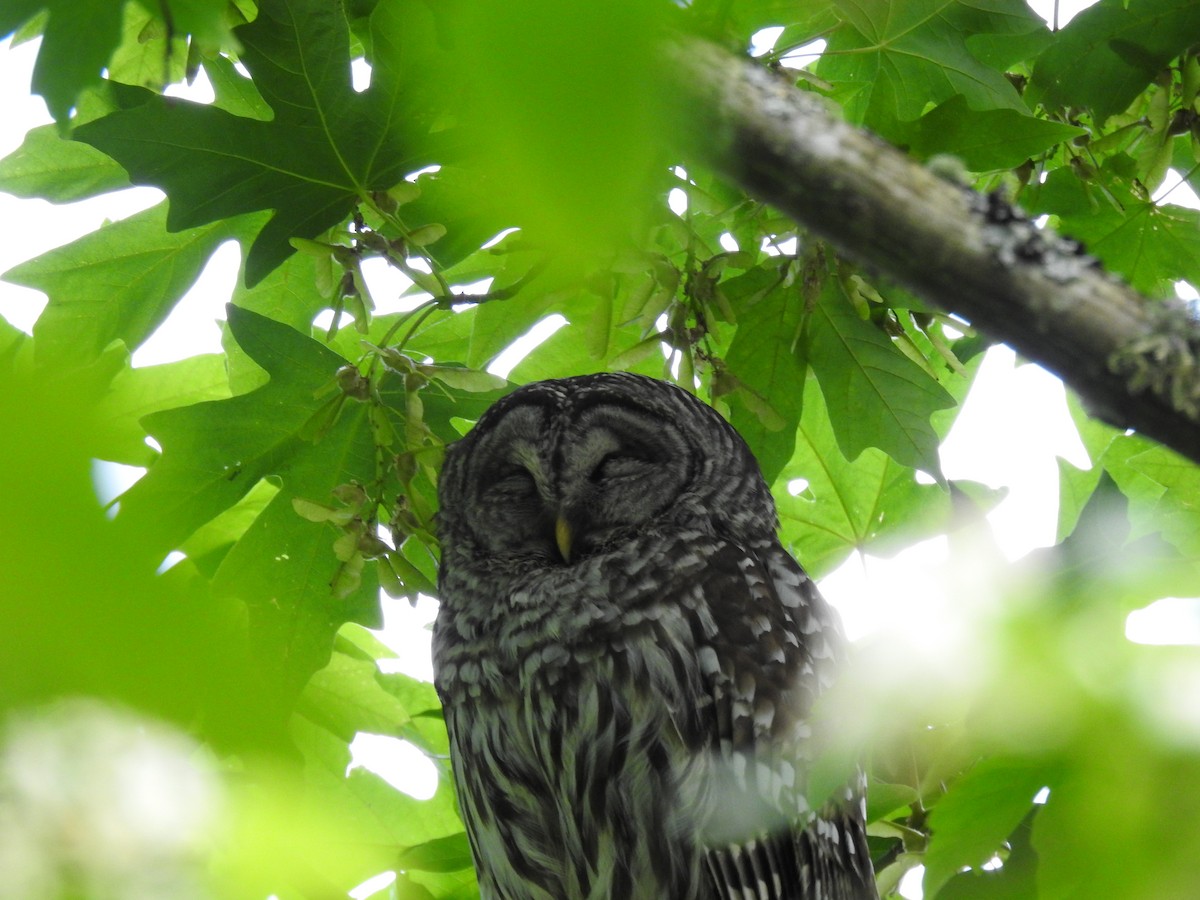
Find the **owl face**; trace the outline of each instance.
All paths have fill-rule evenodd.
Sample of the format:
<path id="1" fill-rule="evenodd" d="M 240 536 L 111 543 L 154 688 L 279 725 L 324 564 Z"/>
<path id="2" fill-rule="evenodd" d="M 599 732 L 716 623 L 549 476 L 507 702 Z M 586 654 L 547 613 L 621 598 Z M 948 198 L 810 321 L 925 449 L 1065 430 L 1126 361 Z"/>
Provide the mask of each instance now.
<path id="1" fill-rule="evenodd" d="M 678 387 L 635 375 L 609 374 L 548 381 L 523 387 L 497 403 L 481 419 L 471 434 L 450 449 L 440 485 L 444 536 L 494 556 L 567 564 L 587 557 L 657 524 L 675 522 L 709 530 L 774 530 L 774 507 L 753 459 L 741 438 L 716 412 Z"/>

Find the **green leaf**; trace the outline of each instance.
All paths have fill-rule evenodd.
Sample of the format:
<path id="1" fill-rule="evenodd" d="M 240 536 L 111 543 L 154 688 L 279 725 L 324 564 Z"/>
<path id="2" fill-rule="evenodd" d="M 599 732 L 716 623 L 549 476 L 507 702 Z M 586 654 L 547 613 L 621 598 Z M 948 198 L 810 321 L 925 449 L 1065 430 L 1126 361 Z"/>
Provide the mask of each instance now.
<path id="1" fill-rule="evenodd" d="M 0 35 L 7 35 L 42 9 L 49 12 L 32 80 L 33 91 L 43 97 L 50 112 L 59 123 L 65 122 L 79 94 L 88 86 L 100 82 L 100 73 L 121 38 L 122 5 L 104 0 L 13 0 L 0 9 Z"/>
<path id="2" fill-rule="evenodd" d="M 845 298 L 841 284 L 829 278 L 810 317 L 808 356 L 824 395 L 840 448 L 848 459 L 854 459 L 867 447 L 879 447 L 904 466 L 919 468 L 941 480 L 941 471 L 937 453 L 938 438 L 928 418 L 937 410 L 955 406 L 955 400 L 923 369 L 907 357 L 875 326 L 859 318 Z"/>
<path id="3" fill-rule="evenodd" d="M 410 718 L 403 704 L 381 686 L 377 678 L 378 668 L 376 661 L 344 639 L 338 638 L 337 648 L 325 667 L 313 674 L 298 701 L 297 711 L 349 743 L 359 731 L 385 735 L 399 736 L 400 730 Z"/>
<path id="4" fill-rule="evenodd" d="M 408 713 L 409 719 L 401 731 L 401 736 L 426 752 L 432 758 L 446 760 L 449 753 L 449 738 L 442 714 L 441 706 L 433 685 L 399 673 L 377 674 L 378 680 L 391 695 L 398 699 Z"/>
<path id="5" fill-rule="evenodd" d="M 33 91 L 44 97 L 51 113 L 60 124 L 65 123 L 81 92 L 88 86 L 99 83 L 102 69 L 108 67 L 122 41 L 123 22 L 127 19 L 136 32 L 131 50 L 143 42 L 140 28 L 134 20 L 146 14 L 138 7 L 131 7 L 126 17 L 126 5 L 112 0 L 9 0 L 0 7 L 0 37 L 6 36 L 40 12 L 49 12 L 32 80 Z M 173 0 L 169 10 L 178 35 L 193 34 L 209 45 L 217 45 L 228 38 L 225 4 L 203 0 Z M 115 59 L 117 69 L 127 76 L 130 59 Z M 165 59 L 159 52 L 158 68 L 161 73 Z"/>
<path id="6" fill-rule="evenodd" d="M 955 875 L 936 895 L 936 900 L 1018 900 L 1038 896 L 1037 885 L 1038 857 L 1032 846 L 1032 824 L 1043 807 L 1035 806 L 1007 839 L 1003 865 L 999 870 L 975 869 Z"/>
<path id="7" fill-rule="evenodd" d="M 842 104 L 850 121 L 865 124 L 890 138 L 898 123 L 918 119 L 929 103 L 939 103 L 961 93 L 971 109 L 982 110 L 993 108 L 1025 110 L 1021 99 L 1001 71 L 988 67 L 970 53 L 964 36 L 998 33 L 1023 35 L 1041 25 L 1030 21 L 1030 12 L 1013 4 L 962 3 L 943 0 L 912 0 L 902 3 L 880 0 L 839 0 L 836 5 L 845 23 L 830 35 L 828 45 L 816 67 L 816 75 L 834 84 L 833 98 Z"/>
<path id="8" fill-rule="evenodd" d="M 1060 542 L 1066 539 L 1073 531 L 1086 504 L 1098 485 L 1103 469 L 1099 466 L 1094 466 L 1089 469 L 1079 469 L 1060 457 L 1057 461 L 1059 476 L 1059 508 L 1056 540 Z"/>
<path id="9" fill-rule="evenodd" d="M 307 762 L 305 777 L 311 796 L 327 809 L 332 820 L 343 819 L 377 848 L 404 848 L 415 847 L 463 832 L 453 791 L 446 778 L 440 778 L 436 793 L 428 800 L 418 800 L 394 788 L 374 773 L 359 767 L 346 774 L 350 761 L 349 748 L 344 740 L 305 718 L 298 716 L 293 719 L 290 731 Z M 394 861 L 389 859 L 376 873 Z"/>
<path id="10" fill-rule="evenodd" d="M 952 520 L 955 500 L 978 494 L 983 509 L 1000 497 L 969 483 L 961 485 L 963 493 L 949 492 L 936 485 L 916 483 L 914 471 L 899 465 L 886 453 L 869 447 L 852 462 L 846 460 L 839 448 L 817 380 L 809 379 L 805 388 L 803 411 L 793 456 L 776 481 L 775 495 L 779 510 L 783 537 L 815 578 L 833 569 L 854 550 L 871 548 L 885 555 L 909 542 L 943 531 Z M 787 486 L 799 478 L 807 485 L 794 495 Z"/>
<path id="11" fill-rule="evenodd" d="M 432 255 L 443 267 L 453 267 L 477 252 L 486 262 L 486 271 L 473 277 L 456 277 L 453 283 L 468 283 L 490 275 L 499 276 L 502 270 L 501 262 L 488 250 L 480 250 L 480 246 L 514 224 L 511 212 L 498 209 L 494 203 L 480 202 L 480 198 L 494 194 L 497 188 L 480 173 L 461 164 L 447 164 L 437 172 L 420 174 L 415 183 L 420 190 L 419 195 L 404 204 L 400 211 L 405 221 L 416 224 L 438 222 L 447 228 L 447 235 L 435 245 Z"/>
<path id="12" fill-rule="evenodd" d="M 1053 776 L 1041 762 L 1018 758 L 998 757 L 982 761 L 956 782 L 930 813 L 930 826 L 933 836 L 924 858 L 926 869 L 923 888 L 931 896 L 936 896 L 938 891 L 962 866 L 978 867 L 989 860 L 1032 808 L 1034 796 Z"/>
<path id="13" fill-rule="evenodd" d="M 0 364 L 6 369 L 13 372 L 26 371 L 30 363 L 32 354 L 32 342 L 26 333 L 13 326 L 4 318 L 0 315 Z"/>
<path id="14" fill-rule="evenodd" d="M 1193 544 L 1190 558 L 1171 543 L 1163 523 L 1170 523 L 1169 506 L 1161 508 L 1147 504 L 1143 498 L 1133 499 L 1104 472 L 1078 520 L 1075 530 L 1061 544 L 1031 553 L 1031 564 L 1055 575 L 1054 589 L 1060 601 L 1086 605 L 1098 615 L 1108 615 L 1118 627 L 1122 613 L 1183 590 L 1183 597 L 1196 590 L 1197 575 L 1194 533 L 1195 521 L 1188 523 L 1194 532 L 1182 536 L 1182 545 Z M 1128 466 L 1125 470 L 1162 492 L 1162 488 Z M 1134 481 L 1135 491 L 1142 487 Z"/>
<path id="15" fill-rule="evenodd" d="M 393 598 L 408 600 L 415 603 L 421 593 L 436 595 L 436 586 L 433 580 L 428 577 L 401 552 L 391 552 L 378 561 L 380 582 L 384 590 Z"/>
<path id="16" fill-rule="evenodd" d="M 1132 201 L 1127 207 L 1120 223 L 1111 228 L 1101 220 L 1064 222 L 1064 227 L 1086 244 L 1088 250 L 1100 258 L 1108 268 L 1125 276 L 1136 289 L 1156 295 L 1168 295 L 1177 279 L 1200 283 L 1200 211 L 1172 204 Z"/>
<path id="17" fill-rule="evenodd" d="M 156 9 L 153 5 L 127 4 L 124 12 L 121 38 L 106 66 L 106 76 L 113 81 L 158 90 L 171 83 L 183 81 L 187 77 L 188 47 L 186 35 L 173 30 L 156 14 L 164 11 L 161 6 Z"/>
<path id="18" fill-rule="evenodd" d="M 0 189 L 23 198 L 40 197 L 55 203 L 71 202 L 130 186 L 125 170 L 103 153 L 87 145 L 61 137 L 55 125 L 44 125 L 28 131 L 21 146 L 0 161 Z"/>
<path id="19" fill-rule="evenodd" d="M 245 533 L 271 502 L 278 492 L 278 486 L 267 481 L 261 481 L 236 503 L 202 526 L 181 544 L 180 549 L 209 579 L 213 577 L 230 549 Z"/>
<path id="20" fill-rule="evenodd" d="M 312 522 L 328 522 L 336 525 L 343 526 L 347 524 L 354 518 L 358 511 L 349 507 L 333 508 L 301 498 L 293 498 L 292 505 L 295 512 L 301 517 Z"/>
<path id="21" fill-rule="evenodd" d="M 199 526 L 234 503 L 261 478 L 279 473 L 294 457 L 327 452 L 297 439 L 298 430 L 320 403 L 313 395 L 333 381 L 335 370 L 346 361 L 306 337 L 258 315 L 229 306 L 230 327 L 243 348 L 272 376 L 268 383 L 252 393 L 153 414 L 145 419 L 145 426 L 163 448 L 163 458 L 122 500 L 122 515 L 152 519 L 156 523 L 157 547 L 165 553 Z"/>
<path id="22" fill-rule="evenodd" d="M 304 759 L 303 791 L 308 804 L 320 812 L 326 826 L 339 831 L 344 845 L 330 859 L 318 857 L 314 862 L 327 879 L 321 891 L 345 894 L 356 885 L 393 865 L 396 855 L 406 848 L 462 832 L 462 826 L 455 813 L 453 793 L 443 780 L 431 800 L 419 801 L 394 788 L 373 772 L 357 767 L 347 773 L 352 758 L 346 740 L 299 714 L 290 723 L 290 735 Z M 337 870 L 332 865 L 342 853 L 348 857 L 354 867 L 350 872 L 345 862 Z"/>
<path id="23" fill-rule="evenodd" d="M 1177 55 L 1195 43 L 1200 30 L 1200 6 L 1190 0 L 1104 0 L 1082 11 L 1056 36 L 1053 44 L 1037 60 L 1031 81 L 1040 101 L 1054 107 L 1082 106 L 1091 108 L 1099 121 L 1125 110 Z"/>
<path id="24" fill-rule="evenodd" d="M 507 384 L 506 380 L 486 372 L 464 367 L 429 364 L 418 364 L 414 368 L 423 375 L 441 382 L 449 387 L 473 393 L 494 391 L 504 389 Z"/>
<path id="25" fill-rule="evenodd" d="M 659 341 L 655 340 L 648 353 L 634 353 L 632 359 L 626 351 L 641 341 L 643 335 L 636 322 L 615 326 L 610 320 L 607 338 L 607 356 L 600 358 L 595 357 L 596 337 L 589 319 L 595 298 L 585 292 L 560 303 L 558 310 L 571 323 L 558 330 L 522 360 L 510 374 L 510 383 L 519 384 L 541 379 L 562 377 L 616 369 L 662 378 L 668 377 Z"/>
<path id="26" fill-rule="evenodd" d="M 294 697 L 314 672 L 328 664 L 334 635 L 344 622 L 355 621 L 379 628 L 378 588 L 373 569 L 365 569 L 360 580 L 347 593 L 338 579 L 346 569 L 333 550 L 337 531 L 301 519 L 291 507 L 291 485 L 300 482 L 309 490 L 322 486 L 316 460 L 305 460 L 313 466 L 297 470 L 223 559 L 212 581 L 215 596 L 245 604 L 249 613 L 251 645 L 256 663 L 277 700 L 280 714 L 286 713 Z M 326 451 L 335 458 L 344 451 L 333 433 L 322 444 L 331 444 Z M 326 474 L 326 485 L 335 480 Z"/>
<path id="27" fill-rule="evenodd" d="M 224 221 L 171 234 L 164 227 L 168 216 L 164 203 L 109 225 L 5 272 L 4 280 L 46 292 L 50 302 L 34 327 L 39 361 L 78 366 L 94 360 L 113 340 L 120 340 L 132 351 L 150 336 L 199 275 L 206 261 L 221 243 L 240 236 L 249 225 L 245 220 Z"/>
<path id="28" fill-rule="evenodd" d="M 1077 397 L 1068 391 L 1067 400 L 1069 412 L 1092 464 L 1091 469 L 1082 472 L 1062 463 L 1059 468 L 1069 473 L 1061 489 L 1060 540 L 1065 540 L 1081 520 L 1083 510 L 1092 500 L 1093 494 L 1111 478 L 1127 501 L 1135 535 L 1157 532 L 1156 508 L 1165 490 L 1162 484 L 1130 465 L 1130 460 L 1157 448 L 1155 442 L 1136 433 L 1126 433 L 1113 427 L 1097 417 L 1090 417 Z M 1076 506 L 1082 507 L 1069 518 L 1066 514 Z M 1068 490 L 1078 497 L 1073 501 L 1067 498 Z"/>
<path id="29" fill-rule="evenodd" d="M 327 662 L 334 633 L 343 622 L 354 619 L 374 624 L 378 616 L 377 584 L 368 576 L 348 599 L 337 599 L 332 586 L 343 566 L 332 551 L 337 529 L 304 520 L 292 509 L 293 498 L 325 499 L 337 485 L 351 482 L 370 483 L 375 476 L 374 446 L 364 404 L 350 403 L 323 439 L 315 444 L 300 437 L 301 428 L 323 401 L 319 396 L 346 360 L 286 326 L 233 306 L 228 308 L 230 330 L 245 352 L 270 375 L 270 380 L 252 393 L 153 414 L 143 421 L 163 448 L 163 456 L 122 499 L 119 520 L 131 528 L 153 528 L 149 551 L 160 555 L 179 546 L 191 533 L 233 505 L 265 477 L 279 483 L 280 490 L 223 559 L 213 584 L 216 595 L 245 603 L 250 615 L 250 639 L 259 662 L 284 700 L 300 688 L 311 674 Z"/>
<path id="30" fill-rule="evenodd" d="M 768 484 L 772 484 L 793 454 L 796 440 L 796 428 L 801 416 L 807 370 L 800 333 L 804 316 L 802 299 L 797 291 L 786 289 L 775 276 L 770 287 L 753 303 L 737 309 L 739 326 L 725 357 L 725 363 L 744 388 L 730 394 L 731 422 L 747 442 L 759 463 Z M 775 417 L 763 416 L 758 401 L 768 404 Z"/>
<path id="31" fill-rule="evenodd" d="M 241 278 L 234 287 L 231 302 L 240 308 L 252 311 L 287 325 L 303 334 L 311 334 L 316 314 L 330 306 L 330 298 L 322 293 L 318 284 L 319 261 L 306 253 L 296 253 L 251 288 L 247 288 Z M 261 382 L 261 371 L 226 333 L 225 348 L 229 358 L 230 381 L 235 393 L 242 393 Z M 348 347 L 334 346 L 349 358 L 362 350 L 357 341 L 361 336 L 356 333 L 352 342 Z"/>
<path id="32" fill-rule="evenodd" d="M 239 72 L 231 59 L 222 55 L 218 55 L 213 58 L 204 60 L 203 66 L 213 87 L 214 93 L 214 105 L 236 116 L 269 122 L 273 116 L 272 110 L 259 92 L 252 79 L 243 75 Z"/>
<path id="33" fill-rule="evenodd" d="M 1085 133 L 1082 128 L 1044 120 L 1014 109 L 992 109 L 977 111 L 969 109 L 966 98 L 960 94 L 949 99 L 921 117 L 908 134 L 907 140 L 913 153 L 923 158 L 938 154 L 950 154 L 961 159 L 969 170 L 980 172 L 1012 168 L 1064 141 Z"/>
<path id="34" fill-rule="evenodd" d="M 1117 486 L 1129 505 L 1129 517 L 1135 533 L 1140 535 L 1156 533 L 1159 529 L 1154 515 L 1165 490 L 1163 485 L 1130 465 L 1130 460 L 1155 446 L 1151 441 L 1136 434 L 1124 435 L 1118 434 L 1099 457 L 1098 463 Z"/>
<path id="35" fill-rule="evenodd" d="M 1040 897 L 1091 897 L 1136 898 L 1150 896 L 1187 898 L 1196 887 L 1190 863 L 1200 851 L 1200 832 L 1188 817 L 1195 807 L 1185 787 L 1200 780 L 1200 760 L 1194 751 L 1162 743 L 1164 736 L 1145 724 L 1144 698 L 1134 707 L 1109 707 L 1089 719 L 1087 731 L 1076 738 L 1071 768 L 1054 784 L 1048 801 L 1033 823 L 1033 846 L 1039 858 L 1037 884 Z M 1157 677 L 1145 684 L 1170 691 L 1176 669 L 1158 670 L 1151 655 L 1164 649 L 1130 647 L 1126 653 L 1140 662 L 1135 671 L 1146 674 L 1157 670 Z"/>
<path id="36" fill-rule="evenodd" d="M 461 87 L 451 108 L 460 127 L 467 163 L 491 188 L 477 197 L 506 218 L 505 225 L 519 225 L 560 257 L 587 258 L 581 250 L 622 240 L 632 221 L 645 217 L 651 208 L 645 187 L 668 164 L 664 146 L 668 136 L 667 85 L 659 40 L 668 6 L 634 0 L 563 5 L 555 0 L 476 0 L 470 3 L 438 6 L 446 31 L 455 35 L 456 53 L 450 66 L 445 59 L 430 76 Z M 557 58 L 567 50 L 571 55 L 571 77 L 563 78 Z M 470 78 L 462 78 L 462 59 L 471 59 Z"/>
<path id="37" fill-rule="evenodd" d="M 434 872 L 452 872 L 472 868 L 473 862 L 469 842 L 464 831 L 408 848 L 401 853 L 396 863 L 397 868 L 406 870 L 411 869 Z"/>
<path id="38" fill-rule="evenodd" d="M 470 367 L 483 368 L 517 339 L 530 330 L 546 313 L 555 300 L 553 296 L 537 290 L 526 290 L 509 299 L 484 303 L 477 309 L 470 341 L 470 347 L 466 362 Z"/>
<path id="39" fill-rule="evenodd" d="M 834 3 L 830 0 L 807 0 L 802 5 L 789 0 L 758 0 L 754 2 L 726 3 L 709 0 L 700 0 L 693 5 L 699 14 L 708 16 L 725 25 L 733 41 L 745 42 L 756 32 L 762 28 L 786 23 L 801 33 L 802 37 L 817 34 L 836 23 L 833 13 Z M 720 16 L 713 14 L 719 9 Z M 787 36 L 786 31 L 780 40 Z"/>
<path id="40" fill-rule="evenodd" d="M 147 539 L 155 523 L 141 529 L 124 528 L 106 517 L 96 497 L 92 468 L 96 445 L 105 442 L 106 421 L 93 405 L 93 398 L 102 393 L 109 376 L 95 367 L 52 378 L 22 376 L 0 365 L 0 459 L 0 493 L 10 514 L 0 517 L 0 540 L 6 549 L 0 560 L 6 602 L 0 605 L 0 629 L 10 638 L 0 659 L 0 710 L 19 706 L 29 711 L 64 695 L 104 697 L 169 720 L 227 749 L 246 750 L 264 732 L 260 724 L 268 712 L 250 672 L 237 621 L 209 602 L 201 579 L 154 575 L 157 561 Z"/>
<path id="41" fill-rule="evenodd" d="M 239 16 L 245 16 L 252 7 L 246 0 L 235 0 L 231 3 L 213 2 L 213 0 L 172 0 L 169 7 L 173 26 L 177 33 L 193 35 L 203 45 L 209 47 L 223 46 L 233 41 L 230 30 L 231 21 L 240 21 Z"/>
<path id="42" fill-rule="evenodd" d="M 420 396 L 424 409 L 424 422 L 437 438 L 447 443 L 457 439 L 462 435 L 451 423 L 451 418 L 462 418 L 474 421 L 497 400 L 509 391 L 510 385 L 501 390 L 479 391 L 465 391 L 442 384 L 421 392 Z M 404 423 L 398 418 L 406 407 L 405 385 L 400 379 L 390 379 L 383 382 L 379 392 L 386 408 L 390 411 L 394 424 L 402 431 Z"/>
<path id="43" fill-rule="evenodd" d="M 110 425 L 103 436 L 106 442 L 96 450 L 102 458 L 131 465 L 149 465 L 158 456 L 145 442 L 146 432 L 140 423 L 143 417 L 159 411 L 228 397 L 230 393 L 223 357 L 216 354 L 204 354 L 160 365 L 127 369 L 117 375 L 98 407 L 98 412 Z"/>
<path id="44" fill-rule="evenodd" d="M 888 817 L 893 814 L 904 810 L 912 804 L 920 801 L 920 793 L 910 784 L 896 784 L 872 778 L 867 794 L 868 812 L 868 821 L 871 822 Z"/>
<path id="45" fill-rule="evenodd" d="M 1058 216 L 1058 230 L 1085 243 L 1088 252 L 1100 259 L 1107 268 L 1123 276 L 1137 290 L 1156 296 L 1174 295 L 1174 282 L 1179 280 L 1200 283 L 1200 211 L 1168 203 L 1156 203 L 1135 194 L 1132 185 L 1119 171 L 1120 159 L 1109 159 L 1092 180 L 1082 180 L 1074 169 L 1064 167 L 1051 172 L 1044 185 L 1031 196 L 1031 213 L 1050 213 Z"/>
<path id="46" fill-rule="evenodd" d="M 1176 453 L 1163 447 L 1155 448 L 1130 456 L 1126 462 L 1129 467 L 1151 479 L 1163 489 L 1153 510 L 1149 512 L 1147 523 L 1159 528 L 1164 538 L 1185 554 L 1194 558 L 1200 558 L 1200 467 Z"/>
<path id="47" fill-rule="evenodd" d="M 349 36 L 342 6 L 322 0 L 264 0 L 255 21 L 235 31 L 244 48 L 240 59 L 253 76 L 256 88 L 275 113 L 271 122 L 234 115 L 221 109 L 143 93 L 134 105 L 77 128 L 75 136 L 116 158 L 137 183 L 153 184 L 165 190 L 171 200 L 168 227 L 173 230 L 198 226 L 247 212 L 268 209 L 275 211 L 253 242 L 246 260 L 245 281 L 253 286 L 293 253 L 291 237 L 313 238 L 343 220 L 371 191 L 386 191 L 406 173 L 435 161 L 426 153 L 415 151 L 400 86 L 380 77 L 361 95 L 350 88 Z"/>

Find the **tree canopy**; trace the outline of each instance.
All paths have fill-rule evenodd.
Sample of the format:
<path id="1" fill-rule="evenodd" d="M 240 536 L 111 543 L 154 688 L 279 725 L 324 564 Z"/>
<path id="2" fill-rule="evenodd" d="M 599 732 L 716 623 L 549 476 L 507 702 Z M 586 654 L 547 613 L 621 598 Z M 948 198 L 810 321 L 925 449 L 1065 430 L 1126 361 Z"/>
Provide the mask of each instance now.
<path id="1" fill-rule="evenodd" d="M 1176 298 L 1176 284 L 1200 285 L 1200 213 L 1156 194 L 1172 171 L 1200 190 L 1200 7 L 1188 0 L 1102 0 L 1056 32 L 1019 0 L 695 0 L 691 3 L 373 0 L 17 0 L 0 8 L 0 34 L 42 38 L 32 85 L 55 117 L 0 163 L 0 190 L 63 204 L 141 183 L 162 189 L 165 201 L 13 268 L 3 277 L 49 297 L 30 337 L 0 319 L 0 478 L 5 601 L 0 607 L 0 711 L 33 711 L 78 694 L 112 701 L 192 735 L 224 803 L 204 854 L 182 861 L 202 896 L 339 896 L 376 873 L 395 870 L 394 897 L 465 898 L 478 895 L 448 776 L 447 739 L 433 686 L 382 667 L 380 596 L 437 595 L 436 477 L 443 450 L 495 399 L 528 380 L 621 369 L 673 380 L 714 404 L 746 438 L 774 489 L 785 543 L 818 579 L 856 552 L 884 553 L 947 534 L 959 574 L 957 655 L 946 665 L 885 636 L 857 648 L 857 665 L 826 712 L 840 724 L 812 790 L 819 804 L 860 755 L 869 761 L 872 847 L 884 896 L 920 864 L 925 897 L 1192 897 L 1200 848 L 1200 661 L 1194 647 L 1147 647 L 1125 639 L 1127 614 L 1165 597 L 1200 597 L 1200 448 L 1186 444 L 1200 416 L 1196 310 Z M 1061 463 L 1058 543 L 1009 566 L 998 561 L 981 523 L 997 492 L 944 477 L 938 452 L 989 345 L 1003 339 L 1033 358 L 1044 352 L 1092 404 L 1071 403 L 1091 468 Z M 913 273 L 961 263 L 952 241 L 920 260 L 899 259 L 897 228 L 880 229 L 865 183 L 875 171 L 898 172 L 876 186 L 919 231 L 931 214 L 917 202 L 949 184 L 963 203 L 944 223 L 969 237 L 980 220 L 1007 230 L 976 241 L 1000 271 L 1070 258 L 1060 296 L 1015 286 L 1012 311 L 960 306 Z M 218 247 L 235 240 L 243 254 L 219 353 L 135 368 L 129 357 L 169 315 Z M 436 794 L 418 801 L 350 762 L 349 744 L 360 731 L 409 740 L 441 769 Z M 800 96 L 865 142 L 813 138 L 827 197 L 771 128 Z M 1089 360 L 1088 323 L 1112 306 L 1102 282 L 1131 304 L 1119 346 Z M 101 508 L 91 474 L 95 459 L 148 468 L 112 507 Z M 521 336 L 552 315 L 567 322 L 501 378 L 486 368 Z M 363 266 L 388 265 L 409 283 L 402 297 L 375 296 Z M 719 92 L 749 66 L 767 87 L 732 104 Z M 207 105 L 166 95 L 167 85 L 205 78 L 215 98 Z M 1139 433 L 1138 408 L 1153 407 L 1173 450 Z M 774 27 L 774 48 L 750 61 L 751 36 Z M 355 90 L 358 60 L 369 66 L 370 86 Z M 907 154 L 896 170 L 875 153 Z"/>

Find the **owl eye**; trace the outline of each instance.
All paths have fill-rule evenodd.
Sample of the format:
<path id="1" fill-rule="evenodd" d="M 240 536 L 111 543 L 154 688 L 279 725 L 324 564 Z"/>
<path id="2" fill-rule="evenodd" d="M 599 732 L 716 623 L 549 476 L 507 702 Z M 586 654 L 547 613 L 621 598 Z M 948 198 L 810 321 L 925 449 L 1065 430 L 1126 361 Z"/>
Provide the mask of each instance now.
<path id="1" fill-rule="evenodd" d="M 534 491 L 536 487 L 533 477 L 529 471 L 522 467 L 512 467 L 498 472 L 490 479 L 490 483 L 486 488 L 489 493 L 496 492 L 508 495 L 522 495 Z"/>
<path id="2" fill-rule="evenodd" d="M 643 474 L 654 465 L 654 461 L 634 452 L 624 451 L 614 451 L 605 455 L 592 471 L 589 477 L 592 482 L 598 482 L 607 480 L 633 477 Z"/>

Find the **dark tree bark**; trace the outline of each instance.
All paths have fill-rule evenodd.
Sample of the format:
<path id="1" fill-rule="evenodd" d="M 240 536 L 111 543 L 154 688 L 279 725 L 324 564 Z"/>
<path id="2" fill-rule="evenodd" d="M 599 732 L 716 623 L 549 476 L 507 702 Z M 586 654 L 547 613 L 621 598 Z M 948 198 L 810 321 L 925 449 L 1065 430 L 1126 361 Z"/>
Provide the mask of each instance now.
<path id="1" fill-rule="evenodd" d="M 998 196 L 980 194 L 940 176 L 874 136 L 843 122 L 819 96 L 797 89 L 784 78 L 700 41 L 676 47 L 677 83 L 686 106 L 680 151 L 789 215 L 848 257 L 889 277 L 940 308 L 957 315 L 1060 376 L 1098 416 L 1121 428 L 1134 428 L 1200 463 L 1200 326 L 1180 301 L 1147 299 L 1109 273 L 1076 242 L 1035 227 L 1025 215 Z"/>

